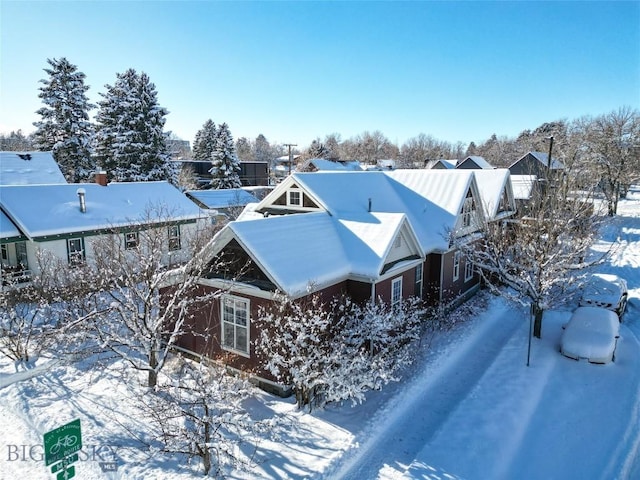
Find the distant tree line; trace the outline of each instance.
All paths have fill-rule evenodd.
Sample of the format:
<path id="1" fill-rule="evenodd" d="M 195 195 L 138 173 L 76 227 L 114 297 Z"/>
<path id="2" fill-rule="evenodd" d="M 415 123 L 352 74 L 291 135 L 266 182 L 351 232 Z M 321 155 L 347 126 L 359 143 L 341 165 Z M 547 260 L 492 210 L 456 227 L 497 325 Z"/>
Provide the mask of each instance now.
<path id="1" fill-rule="evenodd" d="M 178 182 L 178 173 L 170 160 L 169 140 L 177 137 L 164 131 L 165 117 L 169 112 L 158 104 L 156 87 L 145 72 L 139 73 L 132 69 L 116 74 L 115 84 L 106 86 L 97 105 L 90 104 L 86 95 L 85 75 L 65 58 L 47 60 L 49 67 L 44 69 L 48 77 L 42 80 L 39 95 L 45 105 L 36 112 L 41 119 L 33 123 L 37 131 L 26 137 L 20 130 L 0 135 L 0 149 L 17 151 L 34 149 L 51 151 L 68 181 L 86 180 L 97 167 L 106 169 L 111 179 L 122 181 L 163 179 Z M 530 151 L 549 152 L 549 137 L 554 137 L 553 155 L 579 176 L 598 183 L 615 208 L 615 199 L 626 192 L 630 184 L 640 180 L 640 110 L 622 106 L 617 110 L 594 117 L 587 116 L 572 120 L 562 119 L 543 124 L 531 130 L 525 130 L 515 137 L 493 135 L 481 144 L 443 141 L 422 133 L 399 145 L 392 142 L 379 130 L 365 132 L 344 140 L 339 133 L 332 133 L 312 141 L 308 147 L 293 151 L 304 159 L 319 158 L 337 161 L 357 160 L 364 164 L 374 164 L 383 159 L 394 159 L 399 168 L 423 168 L 440 159 L 462 159 L 470 155 L 481 156 L 496 168 L 508 166 Z M 247 161 L 271 162 L 286 153 L 284 145 L 271 144 L 262 133 L 253 140 L 241 137 L 234 141 L 228 125 L 223 122 L 218 127 L 208 119 L 194 139 L 193 159 L 212 161 L 213 188 L 229 188 L 238 185 L 238 162 Z M 94 125 L 89 120 L 89 111 L 98 108 Z"/>

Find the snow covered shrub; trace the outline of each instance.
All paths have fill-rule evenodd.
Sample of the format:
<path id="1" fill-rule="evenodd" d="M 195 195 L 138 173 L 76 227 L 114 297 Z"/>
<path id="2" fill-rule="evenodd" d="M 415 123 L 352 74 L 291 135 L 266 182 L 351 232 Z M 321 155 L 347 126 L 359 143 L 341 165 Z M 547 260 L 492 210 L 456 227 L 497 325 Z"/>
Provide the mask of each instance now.
<path id="1" fill-rule="evenodd" d="M 420 323 L 424 312 L 420 307 L 417 300 L 411 300 L 393 308 L 381 302 L 360 306 L 347 297 L 334 298 L 328 305 L 322 303 L 319 295 L 315 295 L 302 303 L 283 296 L 269 308 L 262 308 L 256 324 L 260 334 L 256 342 L 256 351 L 263 359 L 264 368 L 280 381 L 293 386 L 299 409 L 308 404 L 310 411 L 314 406 L 321 407 L 326 403 L 351 400 L 354 405 L 365 400 L 365 391 L 380 388 L 389 382 L 399 380 L 399 369 L 412 361 L 412 343 L 419 338 Z"/>
<path id="2" fill-rule="evenodd" d="M 152 430 L 152 440 L 163 452 L 183 454 L 201 459 L 203 474 L 219 478 L 231 469 L 247 469 L 251 464 L 251 458 L 247 454 L 246 446 L 254 444 L 260 434 L 267 432 L 274 425 L 271 419 L 253 420 L 242 404 L 249 398 L 254 387 L 245 379 L 228 374 L 223 366 L 201 363 L 178 357 L 172 360 L 166 376 L 161 377 L 156 391 L 148 390 L 139 399 L 143 417 L 149 419 Z"/>
<path id="3" fill-rule="evenodd" d="M 3 284 L 0 290 L 0 353 L 15 361 L 30 362 L 48 348 L 55 345 L 57 353 L 66 353 L 65 350 L 78 348 L 71 345 L 72 341 L 68 334 L 71 329 L 74 334 L 84 332 L 85 320 L 96 312 L 92 300 L 90 283 L 84 277 L 85 270 L 81 268 L 74 269 L 63 263 L 49 251 L 39 251 L 35 254 L 38 274 L 29 273 L 29 284 L 20 283 L 10 278 L 3 278 Z"/>

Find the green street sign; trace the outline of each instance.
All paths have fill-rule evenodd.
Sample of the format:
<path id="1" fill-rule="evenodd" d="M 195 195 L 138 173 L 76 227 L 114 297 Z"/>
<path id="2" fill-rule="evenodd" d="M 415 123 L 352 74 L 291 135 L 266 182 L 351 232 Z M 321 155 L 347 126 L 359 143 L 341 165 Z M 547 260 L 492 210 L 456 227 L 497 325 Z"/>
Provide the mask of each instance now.
<path id="1" fill-rule="evenodd" d="M 78 451 L 82 448 L 82 444 L 80 420 L 78 419 L 44 434 L 45 465 L 48 466 L 59 461 L 68 456 Z M 61 473 L 69 472 L 67 470 Z"/>
<path id="2" fill-rule="evenodd" d="M 73 463 L 77 461 L 78 461 L 79 457 L 77 453 L 67 457 L 63 458 L 60 462 L 56 463 L 51 466 L 51 472 L 54 473 L 64 469 Z"/>
<path id="3" fill-rule="evenodd" d="M 56 480 L 68 480 L 74 477 L 75 475 L 75 467 L 73 466 L 69 466 L 68 469 L 62 471 L 57 474 Z"/>

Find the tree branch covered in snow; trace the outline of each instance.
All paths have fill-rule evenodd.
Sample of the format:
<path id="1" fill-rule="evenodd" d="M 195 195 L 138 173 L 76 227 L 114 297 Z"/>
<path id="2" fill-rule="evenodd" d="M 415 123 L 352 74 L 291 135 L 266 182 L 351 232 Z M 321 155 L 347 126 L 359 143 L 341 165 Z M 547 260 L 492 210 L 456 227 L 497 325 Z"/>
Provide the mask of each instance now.
<path id="1" fill-rule="evenodd" d="M 261 333 L 256 342 L 256 352 L 264 358 L 265 368 L 280 381 L 293 386 L 299 408 L 308 405 L 310 410 L 315 406 L 322 407 L 325 403 L 349 400 L 354 404 L 364 402 L 366 391 L 380 388 L 387 383 L 398 380 L 400 368 L 412 362 L 413 342 L 419 338 L 420 323 L 424 312 L 415 300 L 408 301 L 396 308 L 392 308 L 380 302 L 361 306 L 353 302 L 347 297 L 336 298 L 327 305 L 322 303 L 319 296 L 315 295 L 307 302 L 298 302 L 286 297 L 280 298 L 271 308 L 262 310 L 256 323 Z"/>
<path id="2" fill-rule="evenodd" d="M 156 392 L 147 391 L 140 399 L 143 418 L 149 419 L 154 441 L 160 443 L 162 452 L 177 453 L 200 459 L 204 475 L 221 478 L 227 470 L 251 467 L 251 450 L 255 451 L 258 438 L 271 430 L 275 421 L 270 419 L 254 420 L 244 407 L 244 402 L 251 396 L 253 387 L 246 379 L 228 374 L 223 366 L 193 361 L 179 357 L 171 361 L 170 377 L 161 377 Z"/>
<path id="3" fill-rule="evenodd" d="M 483 235 L 476 242 L 468 242 L 462 239 L 456 241 L 456 245 L 474 265 L 485 283 L 494 288 L 505 285 L 515 292 L 511 297 L 521 303 L 531 303 L 536 319 L 534 334 L 540 336 L 543 312 L 564 295 L 566 290 L 576 279 L 576 272 L 590 265 L 587 255 L 596 235 L 599 218 L 594 213 L 593 195 L 589 192 L 575 193 L 571 179 L 566 176 L 555 180 L 547 179 L 543 193 L 537 201 L 533 201 L 525 218 L 503 222 L 491 222 L 483 224 Z M 500 292 L 509 294 L 501 288 Z"/>
<path id="4" fill-rule="evenodd" d="M 157 211 L 151 211 L 135 237 L 125 237 L 121 234 L 108 235 L 97 238 L 94 243 L 95 261 L 94 274 L 101 292 L 100 304 L 106 309 L 106 313 L 98 316 L 95 321 L 95 331 L 103 346 L 115 352 L 135 368 L 148 372 L 148 386 L 153 387 L 172 347 L 183 332 L 185 321 L 191 317 L 196 306 L 211 299 L 206 296 L 197 296 L 192 293 L 197 289 L 200 274 L 205 266 L 202 256 L 195 250 L 186 262 L 177 268 L 169 269 L 167 264 L 168 254 L 168 239 L 167 230 L 171 225 L 166 219 L 171 217 L 159 206 Z M 201 246 L 201 242 L 194 240 L 194 245 Z M 148 224 L 158 225 L 149 229 Z"/>

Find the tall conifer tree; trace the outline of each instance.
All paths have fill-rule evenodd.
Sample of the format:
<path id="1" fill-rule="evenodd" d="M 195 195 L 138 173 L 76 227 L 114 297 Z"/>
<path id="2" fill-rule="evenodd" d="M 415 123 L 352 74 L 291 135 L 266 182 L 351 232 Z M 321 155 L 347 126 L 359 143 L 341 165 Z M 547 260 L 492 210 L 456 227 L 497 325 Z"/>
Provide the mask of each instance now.
<path id="1" fill-rule="evenodd" d="M 213 176 L 211 183 L 213 188 L 220 189 L 238 188 L 242 186 L 239 176 L 240 170 L 240 163 L 237 157 L 234 141 L 227 124 L 223 123 L 219 128 L 214 151 L 211 158 L 212 162 L 212 167 L 210 171 Z"/>
<path id="2" fill-rule="evenodd" d="M 84 84 L 85 74 L 76 70 L 78 68 L 63 57 L 59 59 L 46 59 L 50 67 L 43 70 L 49 75 L 48 79 L 42 79 L 39 96 L 46 105 L 35 112 L 42 117 L 40 121 L 32 123 L 37 129 L 34 135 L 34 146 L 40 150 L 51 151 L 66 179 L 72 183 L 87 179 L 95 168 L 91 159 L 91 143 L 93 131 L 88 112 L 96 106 L 89 103 L 86 93 L 89 87 Z"/>
<path id="3" fill-rule="evenodd" d="M 169 162 L 170 155 L 167 144 L 167 135 L 163 129 L 168 111 L 158 104 L 156 87 L 144 72 L 138 74 L 134 69 L 130 69 L 118 75 L 114 86 L 106 85 L 107 91 L 100 95 L 105 99 L 97 103 L 100 107 L 97 116 L 96 154 L 101 166 L 107 169 L 109 176 L 118 181 L 136 181 L 169 180 L 172 174 L 172 168 Z"/>
<path id="4" fill-rule="evenodd" d="M 215 123 L 210 119 L 204 123 L 202 128 L 197 132 L 194 140 L 193 155 L 194 160 L 205 161 L 212 161 L 212 155 L 216 147 L 216 141 L 218 133 Z"/>

